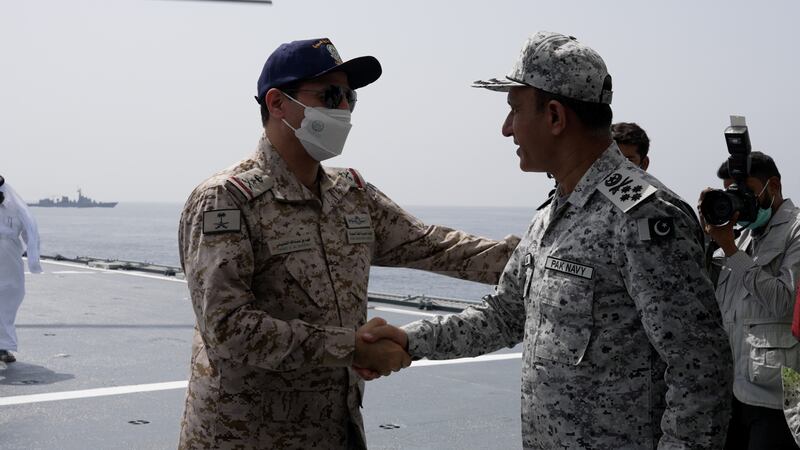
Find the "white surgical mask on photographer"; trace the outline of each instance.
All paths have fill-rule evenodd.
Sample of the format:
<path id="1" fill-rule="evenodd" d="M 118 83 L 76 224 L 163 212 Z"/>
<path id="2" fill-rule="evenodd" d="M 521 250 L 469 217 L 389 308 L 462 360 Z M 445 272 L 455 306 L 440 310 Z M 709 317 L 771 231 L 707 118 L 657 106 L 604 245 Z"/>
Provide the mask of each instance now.
<path id="1" fill-rule="evenodd" d="M 283 118 L 285 125 L 293 130 L 296 136 L 310 156 L 320 162 L 341 154 L 348 134 L 351 128 L 351 112 L 346 109 L 333 109 L 321 107 L 310 107 L 303 104 L 289 95 L 284 93 L 290 99 L 304 107 L 304 117 L 299 128 L 295 129 Z"/>

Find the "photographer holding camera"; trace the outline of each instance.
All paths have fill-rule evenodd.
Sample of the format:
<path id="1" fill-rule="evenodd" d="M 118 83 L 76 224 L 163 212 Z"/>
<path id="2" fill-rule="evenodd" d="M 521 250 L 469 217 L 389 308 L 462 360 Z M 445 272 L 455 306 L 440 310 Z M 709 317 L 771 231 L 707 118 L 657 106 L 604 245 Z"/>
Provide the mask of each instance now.
<path id="1" fill-rule="evenodd" d="M 717 175 L 724 182 L 725 190 L 708 189 L 701 194 L 700 207 L 704 231 L 719 248 L 714 254 L 713 269 L 720 271 L 716 284 L 716 296 L 732 349 L 734 361 L 733 406 L 725 449 L 797 449 L 782 410 L 781 365 L 797 369 L 800 364 L 800 345 L 791 332 L 795 288 L 800 268 L 800 210 L 788 199 L 782 198 L 780 174 L 772 158 L 760 152 L 750 152 L 749 138 L 742 118 L 737 131 L 736 125 L 725 130 L 731 156 L 719 169 Z"/>

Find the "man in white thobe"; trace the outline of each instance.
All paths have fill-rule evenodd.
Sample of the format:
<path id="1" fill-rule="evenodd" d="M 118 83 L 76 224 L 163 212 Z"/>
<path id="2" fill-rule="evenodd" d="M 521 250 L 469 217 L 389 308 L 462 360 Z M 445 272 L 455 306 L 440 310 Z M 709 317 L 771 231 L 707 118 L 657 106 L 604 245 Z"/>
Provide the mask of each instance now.
<path id="1" fill-rule="evenodd" d="M 39 260 L 39 239 L 37 226 L 25 203 L 0 176 L 0 362 L 10 363 L 17 359 L 10 351 L 17 351 L 17 338 L 15 328 L 16 315 L 25 294 L 24 277 L 23 252 L 27 250 L 28 266 L 30 273 L 38 273 L 42 272 Z"/>

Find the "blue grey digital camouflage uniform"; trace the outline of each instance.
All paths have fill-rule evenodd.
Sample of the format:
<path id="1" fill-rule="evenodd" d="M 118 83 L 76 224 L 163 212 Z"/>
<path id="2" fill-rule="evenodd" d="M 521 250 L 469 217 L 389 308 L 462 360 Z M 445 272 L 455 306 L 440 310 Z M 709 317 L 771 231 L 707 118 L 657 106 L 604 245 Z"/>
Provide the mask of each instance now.
<path id="1" fill-rule="evenodd" d="M 586 102 L 611 104 L 612 96 L 609 74 L 603 60 L 596 51 L 578 41 L 574 37 L 552 32 L 540 31 L 530 37 L 523 47 L 516 62 L 505 78 L 474 81 L 473 87 L 483 88 L 506 93 L 510 88 L 534 86 L 547 92 Z"/>
<path id="2" fill-rule="evenodd" d="M 613 143 L 588 171 L 568 197 L 555 200 L 536 215 L 528 231 L 508 263 L 494 295 L 487 296 L 483 304 L 455 315 L 415 322 L 406 326 L 411 356 L 444 359 L 478 355 L 523 342 L 522 377 L 522 436 L 525 449 L 625 449 L 722 448 L 730 410 L 731 356 L 715 302 L 713 286 L 704 271 L 700 229 L 693 211 L 664 185 L 626 160 Z"/>
<path id="3" fill-rule="evenodd" d="M 407 213 L 351 169 L 325 168 L 320 177 L 321 199 L 300 183 L 265 137 L 253 156 L 203 182 L 189 197 L 182 214 L 180 226 L 180 252 L 197 321 L 192 351 L 191 371 L 179 443 L 181 449 L 252 449 L 256 448 L 305 449 L 365 448 L 365 440 L 360 408 L 364 382 L 351 370 L 356 330 L 366 319 L 369 265 L 402 266 L 429 270 L 470 280 L 495 284 L 519 238 L 492 241 L 440 226 L 427 226 Z"/>

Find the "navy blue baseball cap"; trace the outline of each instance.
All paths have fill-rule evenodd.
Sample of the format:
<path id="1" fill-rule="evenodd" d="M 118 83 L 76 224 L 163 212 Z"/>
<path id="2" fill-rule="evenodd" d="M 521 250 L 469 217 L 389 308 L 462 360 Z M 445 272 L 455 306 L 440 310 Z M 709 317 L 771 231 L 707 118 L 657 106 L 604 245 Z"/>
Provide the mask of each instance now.
<path id="1" fill-rule="evenodd" d="M 330 40 L 326 38 L 318 39 L 300 40 L 282 44 L 270 55 L 265 63 L 257 83 L 257 101 L 261 104 L 267 91 L 272 88 L 282 86 L 292 82 L 311 79 L 335 71 L 341 71 L 346 73 L 351 89 L 357 89 L 376 81 L 383 71 L 377 59 L 371 56 L 363 56 L 343 62 L 337 50 Z"/>

